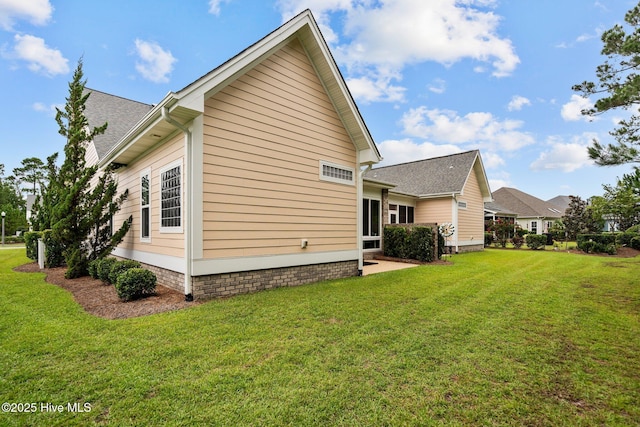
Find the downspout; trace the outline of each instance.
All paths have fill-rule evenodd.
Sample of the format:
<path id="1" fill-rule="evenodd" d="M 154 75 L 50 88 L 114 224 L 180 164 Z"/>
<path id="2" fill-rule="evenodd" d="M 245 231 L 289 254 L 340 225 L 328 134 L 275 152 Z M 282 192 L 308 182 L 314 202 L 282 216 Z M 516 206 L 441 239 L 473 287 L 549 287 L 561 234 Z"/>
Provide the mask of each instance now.
<path id="1" fill-rule="evenodd" d="M 453 215 L 452 222 L 455 230 L 454 235 L 454 239 L 455 253 L 457 254 L 459 251 L 459 245 L 458 247 L 459 242 L 458 235 L 459 237 L 458 216 L 459 212 L 457 196 L 456 193 L 452 193 L 453 205 Z"/>
<path id="2" fill-rule="evenodd" d="M 363 177 L 366 172 L 372 169 L 372 165 L 369 164 L 364 170 L 359 168 L 358 180 L 357 187 L 357 237 L 358 259 L 358 274 L 362 277 L 364 264 L 363 257 L 363 226 L 362 222 L 363 220 L 362 216 L 363 184 Z M 359 164 L 359 154 L 358 157 L 358 166 Z"/>
<path id="3" fill-rule="evenodd" d="M 180 123 L 170 116 L 169 108 L 165 106 L 162 110 L 162 118 L 168 123 L 174 126 L 183 132 L 185 136 L 185 151 L 186 161 L 185 172 L 186 190 L 185 195 L 186 201 L 187 215 L 184 216 L 185 220 L 184 234 L 185 238 L 184 245 L 184 256 L 185 260 L 184 277 L 184 285 L 185 301 L 193 301 L 192 284 L 192 248 L 191 221 L 193 209 L 192 196 L 192 181 L 191 177 L 192 153 L 192 133 L 189 128 Z"/>

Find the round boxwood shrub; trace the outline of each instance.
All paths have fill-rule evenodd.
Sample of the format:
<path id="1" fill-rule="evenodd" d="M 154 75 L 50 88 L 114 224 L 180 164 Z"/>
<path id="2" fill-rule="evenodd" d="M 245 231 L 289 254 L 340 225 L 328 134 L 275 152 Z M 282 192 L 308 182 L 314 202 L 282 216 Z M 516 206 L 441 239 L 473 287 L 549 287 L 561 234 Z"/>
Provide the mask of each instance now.
<path id="1" fill-rule="evenodd" d="M 99 263 L 100 263 L 102 259 L 96 259 L 91 261 L 90 261 L 88 265 L 88 272 L 90 276 L 94 279 L 99 279 L 98 272 Z"/>
<path id="2" fill-rule="evenodd" d="M 128 301 L 154 294 L 155 292 L 157 278 L 151 271 L 141 268 L 130 268 L 119 275 L 115 287 L 118 296 L 123 300 Z"/>
<path id="3" fill-rule="evenodd" d="M 102 259 L 99 263 L 97 269 L 97 274 L 99 279 L 106 283 L 110 283 L 110 273 L 112 265 L 117 262 L 117 258 L 108 257 Z"/>
<path id="4" fill-rule="evenodd" d="M 109 275 L 109 279 L 110 283 L 115 284 L 120 274 L 129 269 L 134 268 L 140 268 L 141 264 L 137 261 L 133 260 L 120 260 L 122 261 L 117 261 L 112 264 Z"/>

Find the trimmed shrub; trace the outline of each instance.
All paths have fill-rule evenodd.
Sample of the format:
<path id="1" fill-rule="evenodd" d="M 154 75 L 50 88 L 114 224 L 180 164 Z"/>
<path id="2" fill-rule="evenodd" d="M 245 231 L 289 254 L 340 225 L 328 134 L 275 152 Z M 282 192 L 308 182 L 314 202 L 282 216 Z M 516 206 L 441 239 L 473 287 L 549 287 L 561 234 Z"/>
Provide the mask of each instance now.
<path id="1" fill-rule="evenodd" d="M 110 275 L 111 268 L 113 264 L 117 262 L 117 258 L 107 257 L 100 260 L 100 261 L 97 267 L 97 275 L 99 279 L 108 284 L 111 284 L 109 275 Z"/>
<path id="2" fill-rule="evenodd" d="M 511 241 L 515 249 L 520 249 L 524 243 L 524 241 L 525 239 L 521 236 L 517 234 L 512 237 Z"/>
<path id="3" fill-rule="evenodd" d="M 632 226 L 625 230 L 626 232 L 635 233 L 637 234 L 640 233 L 640 224 L 639 224 Z"/>
<path id="4" fill-rule="evenodd" d="M 120 260 L 122 261 L 117 261 L 112 264 L 109 274 L 109 279 L 110 283 L 115 284 L 120 274 L 129 269 L 134 268 L 141 268 L 141 264 L 137 261 L 133 260 Z"/>
<path id="5" fill-rule="evenodd" d="M 425 262 L 432 262 L 436 256 L 433 229 L 429 227 L 421 226 L 406 227 L 402 226 L 388 226 L 384 228 L 384 255 L 391 257 L 419 260 Z"/>
<path id="6" fill-rule="evenodd" d="M 115 287 L 118 296 L 123 300 L 128 301 L 150 295 L 155 293 L 157 279 L 154 273 L 148 270 L 141 268 L 130 268 L 119 275 Z"/>
<path id="7" fill-rule="evenodd" d="M 416 259 L 423 262 L 432 262 L 434 259 L 434 245 L 433 232 L 430 227 L 416 226 L 412 227 L 408 235 L 408 258 L 412 259 Z"/>
<path id="8" fill-rule="evenodd" d="M 94 279 L 99 279 L 98 272 L 99 265 L 102 260 L 101 258 L 93 260 L 88 263 L 88 272 L 90 276 Z"/>
<path id="9" fill-rule="evenodd" d="M 577 248 L 587 253 L 611 253 L 615 253 L 616 242 L 618 233 L 600 233 L 596 234 L 577 234 Z"/>
<path id="10" fill-rule="evenodd" d="M 630 246 L 631 240 L 635 237 L 636 237 L 640 236 L 637 232 L 629 231 L 624 231 L 626 232 L 619 233 L 615 233 L 617 242 L 616 243 L 620 246 Z"/>
<path id="11" fill-rule="evenodd" d="M 630 247 L 637 250 L 640 250 L 640 236 L 639 236 L 631 239 L 630 243 Z"/>
<path id="12" fill-rule="evenodd" d="M 386 226 L 383 231 L 384 243 L 384 255 L 389 257 L 404 258 L 407 256 L 408 250 L 407 251 L 408 235 L 406 227 L 396 226 Z"/>
<path id="13" fill-rule="evenodd" d="M 57 267 L 65 265 L 65 260 L 63 254 L 63 247 L 58 241 L 53 238 L 52 230 L 49 229 L 42 232 L 42 238 L 46 248 L 45 251 L 45 263 L 46 267 Z"/>
<path id="14" fill-rule="evenodd" d="M 494 239 L 493 233 L 489 232 L 485 232 L 484 235 L 484 246 L 487 247 L 488 247 L 493 243 Z"/>
<path id="15" fill-rule="evenodd" d="M 527 234 L 525 240 L 528 247 L 533 250 L 537 250 L 544 247 L 547 241 L 547 235 Z"/>
<path id="16" fill-rule="evenodd" d="M 42 232 L 38 231 L 32 232 L 26 232 L 24 235 L 25 244 L 26 248 L 26 256 L 32 260 L 36 261 L 38 257 L 38 239 L 42 238 Z"/>

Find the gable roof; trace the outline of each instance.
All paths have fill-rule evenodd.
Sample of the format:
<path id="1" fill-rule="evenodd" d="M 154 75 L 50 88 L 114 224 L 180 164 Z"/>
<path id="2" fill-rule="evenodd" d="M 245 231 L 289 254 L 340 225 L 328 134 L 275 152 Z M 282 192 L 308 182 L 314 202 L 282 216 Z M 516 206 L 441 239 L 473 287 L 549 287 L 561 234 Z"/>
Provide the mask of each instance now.
<path id="1" fill-rule="evenodd" d="M 310 59 L 324 87 L 359 154 L 360 164 L 370 164 L 378 163 L 382 158 L 326 43 L 311 12 L 307 9 L 237 55 L 177 92 L 170 92 L 118 140 L 112 142 L 111 147 L 99 164 L 103 166 L 112 162 L 127 164 L 156 143 L 176 130 L 175 126 L 168 121 L 174 121 L 184 125 L 204 112 L 204 100 L 218 92 L 294 39 L 299 40 Z"/>
<path id="2" fill-rule="evenodd" d="M 85 115 L 91 128 L 102 126 L 106 121 L 108 125 L 105 133 L 95 137 L 93 141 L 99 159 L 102 159 L 117 142 L 154 107 L 151 105 L 135 101 L 109 94 L 89 88 L 85 88 L 85 93 L 90 93 L 86 103 Z"/>
<path id="3" fill-rule="evenodd" d="M 570 196 L 566 196 L 560 195 L 546 201 L 556 206 L 560 211 L 564 213 L 569 206 L 571 201 L 571 200 Z"/>
<path id="4" fill-rule="evenodd" d="M 479 151 L 473 150 L 466 152 L 394 165 L 372 169 L 365 173 L 365 179 L 369 181 L 391 183 L 395 184 L 395 188 L 390 191 L 421 197 L 428 197 L 461 194 L 470 174 L 475 171 L 480 173 L 479 180 L 482 194 L 488 200 L 491 194 Z"/>
<path id="5" fill-rule="evenodd" d="M 503 187 L 493 192 L 494 201 L 505 208 L 517 213 L 521 217 L 533 217 L 556 218 L 560 218 L 563 214 L 558 207 L 552 204 L 528 194 L 514 188 Z"/>
<path id="6" fill-rule="evenodd" d="M 490 201 L 492 202 L 485 202 L 484 204 L 484 208 L 485 212 L 488 212 L 500 215 L 507 216 L 517 216 L 517 213 L 505 208 L 498 203 L 494 201 Z"/>

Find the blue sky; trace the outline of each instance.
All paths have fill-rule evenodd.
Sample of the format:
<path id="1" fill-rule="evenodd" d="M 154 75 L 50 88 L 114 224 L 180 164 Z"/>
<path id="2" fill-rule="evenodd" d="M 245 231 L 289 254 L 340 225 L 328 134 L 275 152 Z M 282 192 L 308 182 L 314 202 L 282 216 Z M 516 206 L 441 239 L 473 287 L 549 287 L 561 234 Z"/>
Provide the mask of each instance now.
<path id="1" fill-rule="evenodd" d="M 27 157 L 45 158 L 57 151 L 62 158 L 65 141 L 58 134 L 54 108 L 63 106 L 74 67 L 82 56 L 88 87 L 146 103 L 158 103 L 168 92 L 179 90 L 278 27 L 295 14 L 309 7 L 313 12 L 387 165 L 480 148 L 493 192 L 503 186 L 514 187 L 546 200 L 561 194 L 588 197 L 602 194 L 602 184 L 615 184 L 616 178 L 631 171 L 631 166 L 605 168 L 592 165 L 585 150 L 594 137 L 603 142 L 613 142 L 608 133 L 626 112 L 610 113 L 590 122 L 578 113 L 594 100 L 584 100 L 571 91 L 571 85 L 595 78 L 595 67 L 603 62 L 601 32 L 623 21 L 624 14 L 637 3 L 626 0 L 538 0 L 533 2 L 514 0 L 199 0 L 158 0 L 152 4 L 140 1 L 32 0 L 0 0 L 0 83 L 4 100 L 0 105 L 0 160 L 7 176 Z"/>

